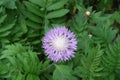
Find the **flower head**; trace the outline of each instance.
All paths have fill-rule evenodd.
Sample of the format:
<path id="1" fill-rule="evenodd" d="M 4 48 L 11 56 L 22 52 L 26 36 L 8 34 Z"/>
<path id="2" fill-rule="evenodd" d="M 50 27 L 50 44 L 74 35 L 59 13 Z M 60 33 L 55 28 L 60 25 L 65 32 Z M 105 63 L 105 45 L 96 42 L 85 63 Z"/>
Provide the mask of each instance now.
<path id="1" fill-rule="evenodd" d="M 77 43 L 76 38 L 73 32 L 72 32 L 66 28 L 64 27 L 57 27 L 53 29 L 52 29 L 48 32 L 47 33 L 44 37 L 42 41 L 43 43 L 43 47 L 45 51 L 46 55 L 48 55 L 48 59 L 49 58 L 53 61 L 57 62 L 60 61 L 65 61 L 70 59 L 75 56 L 74 55 L 75 52 L 73 52 L 77 49 L 77 45 L 76 47 Z"/>

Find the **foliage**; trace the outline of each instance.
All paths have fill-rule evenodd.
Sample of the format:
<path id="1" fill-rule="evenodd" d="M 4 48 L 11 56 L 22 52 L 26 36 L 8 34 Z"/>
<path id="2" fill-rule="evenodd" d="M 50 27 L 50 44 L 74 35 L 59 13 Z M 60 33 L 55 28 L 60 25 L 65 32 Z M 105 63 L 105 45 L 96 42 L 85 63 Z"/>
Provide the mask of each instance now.
<path id="1" fill-rule="evenodd" d="M 104 70 L 109 72 L 108 75 L 108 79 L 111 80 L 115 80 L 120 79 L 120 77 L 116 76 L 119 74 L 120 64 L 119 58 L 120 56 L 119 52 L 120 48 L 119 50 L 120 46 L 119 48 L 120 42 L 119 40 L 120 38 L 119 36 L 118 38 L 115 42 L 114 45 L 112 45 L 110 44 L 107 49 L 106 48 L 105 55 L 103 57 L 103 61 L 102 61 L 105 68 Z"/>
<path id="2" fill-rule="evenodd" d="M 83 80 L 96 80 L 98 78 L 99 80 L 99 77 L 104 76 L 104 73 L 102 72 L 103 68 L 100 64 L 101 64 L 101 62 L 103 53 L 102 49 L 101 51 L 99 47 L 98 48 L 94 48 L 93 48 L 88 51 L 88 55 L 87 56 L 83 55 L 81 59 L 81 65 L 76 68 L 75 70 L 76 76 L 77 74 L 80 78 L 81 76 Z M 94 49 L 95 49 L 97 50 L 95 51 Z M 79 72 L 80 75 L 78 75 Z"/>
<path id="3" fill-rule="evenodd" d="M 120 9 L 119 0 L 0 0 L 0 80 L 120 80 L 120 38 Z M 45 54 L 44 50 L 42 48 L 42 39 L 48 30 L 57 26 L 64 26 L 68 28 L 75 33 L 78 42 L 77 45 L 77 50 L 74 57 L 69 61 L 56 63 L 49 60 Z M 90 12 L 88 13 L 85 12 Z"/>
<path id="4" fill-rule="evenodd" d="M 41 69 L 41 62 L 40 64 L 39 60 L 37 56 L 37 53 L 33 52 L 32 51 L 30 47 L 24 47 L 20 44 L 13 44 L 15 45 L 11 45 L 5 46 L 5 49 L 2 53 L 1 60 L 5 60 L 9 65 L 9 69 L 11 70 L 9 70 L 12 76 L 10 76 L 10 79 L 15 80 L 21 80 L 23 79 L 30 80 L 34 79 L 39 80 L 39 76 L 38 78 L 40 67 Z M 17 73 L 19 74 L 16 74 Z"/>
<path id="5" fill-rule="evenodd" d="M 77 80 L 73 75 L 72 73 L 71 75 L 72 69 L 72 67 L 63 65 L 55 65 L 56 68 L 53 73 L 53 80 Z"/>

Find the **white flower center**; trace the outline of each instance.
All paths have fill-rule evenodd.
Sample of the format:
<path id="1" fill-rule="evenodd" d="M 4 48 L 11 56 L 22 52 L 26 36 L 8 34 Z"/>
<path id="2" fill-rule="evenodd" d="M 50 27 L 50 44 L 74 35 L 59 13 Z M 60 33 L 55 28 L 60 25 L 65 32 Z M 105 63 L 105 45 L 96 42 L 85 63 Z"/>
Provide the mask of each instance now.
<path id="1" fill-rule="evenodd" d="M 53 42 L 54 47 L 60 50 L 64 50 L 67 46 L 67 44 L 65 43 L 67 43 L 65 38 L 57 37 L 59 38 L 56 38 Z"/>

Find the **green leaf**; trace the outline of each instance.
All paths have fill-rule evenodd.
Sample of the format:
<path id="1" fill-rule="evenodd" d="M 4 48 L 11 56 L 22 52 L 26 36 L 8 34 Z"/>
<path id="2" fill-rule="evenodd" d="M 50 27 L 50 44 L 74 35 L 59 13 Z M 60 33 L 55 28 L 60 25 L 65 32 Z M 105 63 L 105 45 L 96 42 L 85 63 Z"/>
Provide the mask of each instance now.
<path id="1" fill-rule="evenodd" d="M 0 79 L 4 77 L 5 78 L 6 78 L 10 77 L 9 73 L 9 69 L 10 69 L 8 65 L 7 65 L 5 61 L 1 60 L 0 63 L 1 67 L 0 65 L 0 76 L 1 78 Z"/>
<path id="2" fill-rule="evenodd" d="M 34 29 L 40 29 L 41 25 L 40 27 L 40 24 L 30 21 L 32 20 L 27 20 L 26 23 L 28 26 Z"/>
<path id="3" fill-rule="evenodd" d="M 45 1 L 43 0 L 29 0 L 29 1 L 42 7 L 45 7 Z"/>
<path id="4" fill-rule="evenodd" d="M 46 17 L 48 18 L 46 19 L 49 19 L 61 17 L 67 14 L 69 11 L 68 9 L 62 9 L 60 10 L 59 10 L 48 13 Z"/>
<path id="5" fill-rule="evenodd" d="M 9 64 L 10 62 L 13 66 L 17 66 L 16 63 L 15 58 L 11 57 L 7 55 L 3 55 L 4 58 L 5 56 L 7 60 L 8 58 Z"/>
<path id="6" fill-rule="evenodd" d="M 120 23 L 120 13 L 119 12 L 115 12 L 112 14 L 112 18 L 114 19 L 111 20 L 116 20 L 116 22 Z"/>
<path id="7" fill-rule="evenodd" d="M 0 24 L 3 23 L 7 16 L 8 15 L 3 15 L 0 19 Z"/>
<path id="8" fill-rule="evenodd" d="M 21 79 L 23 75 L 23 77 L 24 78 L 25 75 L 27 79 L 28 80 L 40 80 L 38 74 L 39 76 L 39 72 L 41 68 L 41 63 L 40 63 L 38 58 L 37 55 L 38 53 L 32 51 L 31 47 L 27 46 L 22 46 L 21 44 L 17 43 L 16 44 L 10 45 L 5 46 L 5 50 L 3 51 L 2 52 L 2 57 L 1 55 L 0 59 L 3 59 L 7 61 L 5 62 L 9 62 L 10 67 L 12 67 L 12 70 L 9 70 L 13 73 L 10 75 L 13 75 L 15 79 L 12 80 L 17 80 Z M 15 74 L 20 72 L 21 73 L 23 73 L 22 74 L 21 76 L 21 74 L 20 74 L 19 76 Z M 23 80 L 25 79 L 22 79 Z"/>
<path id="9" fill-rule="evenodd" d="M 37 41 L 33 41 L 32 44 L 36 45 L 34 44 L 40 44 L 40 40 L 35 40 Z"/>
<path id="10" fill-rule="evenodd" d="M 4 33 L 0 33 L 0 38 L 3 37 L 4 37 L 8 36 L 11 32 L 12 31 L 8 31 Z"/>
<path id="11" fill-rule="evenodd" d="M 16 9 L 17 8 L 15 2 L 18 0 L 1 0 L 3 5 L 8 8 L 12 9 Z"/>
<path id="12" fill-rule="evenodd" d="M 30 38 L 39 37 L 41 35 L 38 33 L 34 34 L 31 34 L 27 36 Z"/>
<path id="13" fill-rule="evenodd" d="M 94 48 L 96 47 L 92 48 L 88 48 L 89 50 L 88 51 L 88 55 L 87 56 L 83 55 L 81 58 L 81 65 L 75 69 L 76 75 L 79 75 L 77 76 L 82 77 L 83 80 L 97 80 L 95 78 L 99 77 L 100 76 L 104 77 L 103 76 L 101 73 L 103 69 L 103 67 L 101 67 L 101 62 L 103 53 L 103 49 L 102 51 L 99 44 L 98 47 Z"/>
<path id="14" fill-rule="evenodd" d="M 23 80 L 23 75 L 19 72 L 15 78 L 14 80 Z"/>
<path id="15" fill-rule="evenodd" d="M 24 17 L 22 15 L 20 18 L 20 25 L 22 29 L 22 32 L 25 33 L 26 33 L 28 29 L 27 28 Z"/>
<path id="16" fill-rule="evenodd" d="M 39 7 L 27 1 L 24 2 L 24 3 L 28 10 L 36 15 L 43 17 L 44 17 L 44 15 L 42 11 L 40 11 Z"/>
<path id="17" fill-rule="evenodd" d="M 33 14 L 29 12 L 24 12 L 24 15 L 31 20 L 38 23 L 41 23 L 42 21 L 40 17 Z"/>
<path id="18" fill-rule="evenodd" d="M 54 10 L 59 9 L 65 5 L 68 1 L 69 0 L 61 0 L 51 5 L 47 8 L 48 12 L 50 10 Z"/>
<path id="19" fill-rule="evenodd" d="M 3 7 L 0 7 L 0 12 L 1 14 L 3 10 L 4 11 Z"/>
<path id="20" fill-rule="evenodd" d="M 11 29 L 15 24 L 15 20 L 13 20 L 13 22 L 9 24 L 6 24 L 2 26 L 0 26 L 0 33 L 3 32 L 4 32 Z"/>
<path id="21" fill-rule="evenodd" d="M 56 67 L 55 71 L 53 73 L 53 80 L 73 80 L 74 79 L 75 80 L 75 78 L 76 77 L 72 76 L 71 71 L 72 73 L 72 70 L 70 66 L 62 65 L 55 65 Z"/>
<path id="22" fill-rule="evenodd" d="M 4 39 L 4 38 L 0 40 L 0 41 L 4 43 L 8 43 L 11 42 L 7 39 Z"/>
<path id="23" fill-rule="evenodd" d="M 119 73 L 120 69 L 120 37 L 118 37 L 118 38 L 115 42 L 114 44 L 109 44 L 107 50 L 106 48 L 105 56 L 104 54 L 102 62 L 104 66 L 105 67 L 103 68 L 110 73 L 107 74 L 114 74 Z"/>
<path id="24" fill-rule="evenodd" d="M 26 79 L 27 80 L 40 80 L 39 76 L 34 75 L 30 74 L 29 73 Z"/>

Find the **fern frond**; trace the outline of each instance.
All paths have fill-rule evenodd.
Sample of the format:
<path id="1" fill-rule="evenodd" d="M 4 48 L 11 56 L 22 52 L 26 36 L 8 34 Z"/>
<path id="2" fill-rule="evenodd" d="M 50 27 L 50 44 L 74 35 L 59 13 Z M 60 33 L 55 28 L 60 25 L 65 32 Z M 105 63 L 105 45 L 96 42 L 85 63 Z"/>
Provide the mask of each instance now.
<path id="1" fill-rule="evenodd" d="M 91 26 L 90 25 L 89 29 L 93 36 L 93 38 L 95 42 L 96 43 L 100 43 L 104 46 L 105 46 L 110 43 L 112 43 L 113 39 L 115 38 L 117 33 L 118 33 L 118 29 L 113 29 L 113 27 L 104 25 L 105 26 L 100 25 L 102 26 L 93 26 L 95 27 Z"/>
<path id="2" fill-rule="evenodd" d="M 102 62 L 105 68 L 104 67 L 105 72 L 106 70 L 108 74 L 108 78 L 111 80 L 118 80 L 117 77 L 118 74 L 119 76 L 120 72 L 120 37 L 118 37 L 118 38 L 115 42 L 114 44 L 110 44 L 106 50 L 105 52 L 106 52 L 104 56 L 103 57 L 103 61 Z M 111 77 L 112 75 L 112 79 L 110 79 Z"/>
<path id="3" fill-rule="evenodd" d="M 8 21 L 9 16 L 6 12 L 4 7 L 1 6 L 0 9 L 1 7 L 0 18 L 0 38 L 1 38 L 0 42 L 6 43 L 4 42 L 9 42 L 8 36 L 12 33 L 11 29 L 13 29 L 15 25 L 16 19 L 14 19 L 10 21 Z"/>
<path id="4" fill-rule="evenodd" d="M 25 75 L 26 76 L 28 77 L 26 78 L 33 78 L 31 79 L 36 78 L 34 79 L 39 80 L 39 72 L 41 68 L 41 63 L 39 61 L 38 56 L 37 58 L 38 53 L 34 52 L 33 52 L 31 48 L 27 46 L 22 46 L 21 44 L 15 43 L 17 44 L 8 45 L 4 48 L 6 49 L 2 51 L 2 54 L 0 58 L 2 60 L 7 60 L 5 61 L 9 63 L 9 67 L 12 69 L 8 70 L 12 73 L 11 74 L 10 78 L 14 78 L 13 79 L 17 78 L 18 75 L 15 74 L 19 74 L 19 77 L 21 74 L 23 80 Z"/>
<path id="5" fill-rule="evenodd" d="M 102 74 L 103 67 L 101 65 L 101 59 L 103 58 L 101 58 L 103 54 L 103 50 L 100 49 L 100 47 L 95 48 L 89 49 L 88 54 L 87 56 L 83 56 L 81 60 L 81 66 L 80 66 L 76 68 L 76 72 L 80 78 L 81 76 L 83 80 L 95 80 L 99 79 L 100 75 L 101 77 L 105 74 L 103 72 Z"/>

